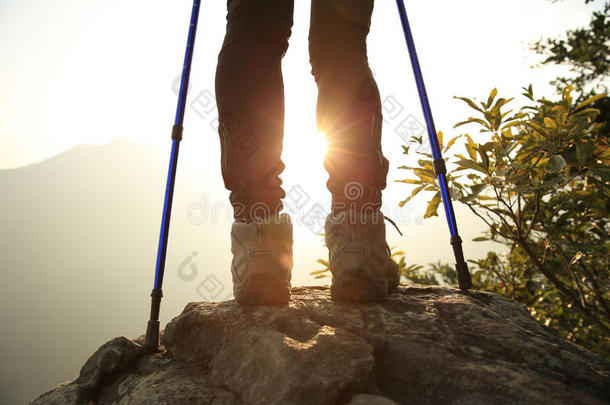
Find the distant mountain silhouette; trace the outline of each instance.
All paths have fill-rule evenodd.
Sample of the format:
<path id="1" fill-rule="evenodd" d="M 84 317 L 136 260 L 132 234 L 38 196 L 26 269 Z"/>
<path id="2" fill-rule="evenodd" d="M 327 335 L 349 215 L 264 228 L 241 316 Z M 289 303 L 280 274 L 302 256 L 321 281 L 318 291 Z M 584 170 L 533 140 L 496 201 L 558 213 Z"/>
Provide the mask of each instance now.
<path id="1" fill-rule="evenodd" d="M 33 399 L 35 395 L 56 381 L 73 377 L 85 359 L 105 338 L 121 333 L 136 335 L 143 332 L 148 315 L 149 293 L 152 286 L 169 151 L 137 143 L 122 137 L 103 146 L 79 146 L 39 163 L 16 169 L 0 170 L 0 217 L 2 254 L 0 258 L 1 279 L 0 310 L 4 334 L 0 352 L 0 403 L 22 403 Z M 215 236 L 214 226 L 224 230 L 228 225 L 225 217 L 221 217 L 216 225 L 196 226 L 187 220 L 186 212 L 190 202 L 198 200 L 202 190 L 183 176 L 178 176 L 166 271 L 167 277 L 162 314 L 175 314 L 188 300 L 203 299 L 196 291 L 198 280 L 176 277 L 176 268 L 194 251 L 208 266 L 227 276 L 219 276 L 220 282 L 226 287 L 219 299 L 226 299 L 230 284 L 229 271 L 223 271 L 229 256 L 228 239 Z"/>

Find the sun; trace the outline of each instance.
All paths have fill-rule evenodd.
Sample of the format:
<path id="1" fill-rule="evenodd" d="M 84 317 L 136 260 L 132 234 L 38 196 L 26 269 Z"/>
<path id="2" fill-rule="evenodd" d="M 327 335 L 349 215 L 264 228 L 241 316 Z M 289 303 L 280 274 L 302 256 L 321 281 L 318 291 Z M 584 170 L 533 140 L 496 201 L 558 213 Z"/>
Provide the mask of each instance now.
<path id="1" fill-rule="evenodd" d="M 285 170 L 282 176 L 285 185 L 289 188 L 292 186 L 299 185 L 308 189 L 311 196 L 319 199 L 323 198 L 323 194 L 325 189 L 325 185 L 328 175 L 324 168 L 323 164 L 327 148 L 327 140 L 325 135 L 317 130 L 314 125 L 310 126 L 301 126 L 293 125 L 291 131 L 288 126 L 284 139 L 284 144 L 282 158 L 286 166 Z"/>
<path id="2" fill-rule="evenodd" d="M 284 145 L 283 158 L 287 166 L 292 165 L 299 166 L 301 171 L 305 174 L 313 174 L 309 171 L 314 169 L 322 163 L 328 147 L 326 136 L 322 133 L 314 129 L 314 130 L 297 131 L 299 133 L 287 133 L 284 138 Z"/>
<path id="3" fill-rule="evenodd" d="M 300 161 L 304 159 L 305 161 L 309 158 L 324 157 L 327 151 L 328 143 L 325 134 L 316 130 L 316 131 L 306 133 L 296 139 L 292 139 L 288 142 L 292 148 L 295 155 L 293 158 Z"/>

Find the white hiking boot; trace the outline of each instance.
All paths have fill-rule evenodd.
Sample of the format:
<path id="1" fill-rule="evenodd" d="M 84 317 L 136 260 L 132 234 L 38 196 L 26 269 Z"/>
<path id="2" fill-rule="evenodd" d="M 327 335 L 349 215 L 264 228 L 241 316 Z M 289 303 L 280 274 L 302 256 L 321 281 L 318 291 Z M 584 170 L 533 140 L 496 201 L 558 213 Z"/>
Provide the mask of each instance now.
<path id="1" fill-rule="evenodd" d="M 231 235 L 233 259 L 231 267 L 235 300 L 243 304 L 286 304 L 290 298 L 290 290 L 291 270 L 293 265 L 292 246 L 293 242 L 292 223 L 288 214 L 284 213 L 261 223 L 246 223 L 234 222 L 232 226 Z"/>
<path id="2" fill-rule="evenodd" d="M 399 282 L 398 266 L 391 257 L 391 253 L 386 241 L 384 217 L 380 211 L 376 210 L 363 213 L 348 211 L 328 215 L 325 225 L 325 236 L 326 244 L 329 250 L 329 265 L 333 276 L 331 290 L 331 299 L 343 301 L 371 301 L 383 299 L 398 286 Z"/>

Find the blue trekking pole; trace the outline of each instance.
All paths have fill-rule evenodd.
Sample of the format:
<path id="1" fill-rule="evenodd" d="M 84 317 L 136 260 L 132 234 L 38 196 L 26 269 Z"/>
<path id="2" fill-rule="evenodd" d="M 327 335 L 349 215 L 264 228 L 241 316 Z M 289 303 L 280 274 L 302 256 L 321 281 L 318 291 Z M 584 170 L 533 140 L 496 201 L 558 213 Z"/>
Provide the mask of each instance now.
<path id="1" fill-rule="evenodd" d="M 460 289 L 466 290 L 472 287 L 472 283 L 466 262 L 465 263 L 462 247 L 462 241 L 459 235 L 454 211 L 448 188 L 446 173 L 446 167 L 442 155 L 427 94 L 421 69 L 418 58 L 414 41 L 403 0 L 396 0 L 404 34 L 409 53 L 423 112 L 427 126 L 427 130 L 432 150 L 434 170 L 438 180 L 441 192 L 443 205 L 451 236 L 450 243 L 452 245 L 456 262 L 456 268 L 458 283 Z"/>
<path id="2" fill-rule="evenodd" d="M 152 300 L 150 318 L 148 322 L 145 340 L 145 346 L 156 349 L 160 343 L 160 326 L 159 317 L 162 294 L 162 287 L 165 265 L 174 188 L 180 142 L 182 138 L 183 124 L 191 66 L 194 49 L 196 33 L 200 4 L 200 0 L 194 0 L 192 11 L 180 87 L 177 109 L 171 135 L 172 141 L 171 153 L 166 188 L 157 256 L 154 287 L 151 293 Z"/>

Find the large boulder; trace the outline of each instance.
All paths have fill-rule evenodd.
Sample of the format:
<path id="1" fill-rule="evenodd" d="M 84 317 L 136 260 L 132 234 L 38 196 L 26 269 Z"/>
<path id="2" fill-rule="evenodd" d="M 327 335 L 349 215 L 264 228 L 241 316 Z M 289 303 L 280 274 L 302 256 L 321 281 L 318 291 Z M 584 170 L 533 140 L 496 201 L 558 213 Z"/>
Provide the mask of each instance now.
<path id="1" fill-rule="evenodd" d="M 436 287 L 404 286 L 383 302 L 357 305 L 331 302 L 328 287 L 295 287 L 290 305 L 242 307 L 234 302 L 188 304 L 182 313 L 168 324 L 162 337 L 163 352 L 151 353 L 127 338 L 115 338 L 101 347 L 85 364 L 78 378 L 41 395 L 33 404 L 95 403 L 156 404 L 379 404 L 518 404 L 541 403 L 564 404 L 602 404 L 610 402 L 610 363 L 583 348 L 554 336 L 532 318 L 523 306 L 493 294 Z"/>

